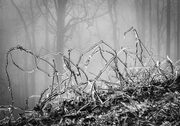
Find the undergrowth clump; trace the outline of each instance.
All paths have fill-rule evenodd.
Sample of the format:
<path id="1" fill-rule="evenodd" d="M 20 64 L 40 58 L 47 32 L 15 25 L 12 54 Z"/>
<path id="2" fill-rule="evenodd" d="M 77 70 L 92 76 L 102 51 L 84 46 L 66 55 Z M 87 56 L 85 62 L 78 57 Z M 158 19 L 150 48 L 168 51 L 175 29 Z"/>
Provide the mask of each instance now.
<path id="1" fill-rule="evenodd" d="M 52 55 L 61 55 L 64 62 L 64 68 L 65 72 L 61 75 L 57 70 L 55 61 L 50 62 L 44 57 L 39 56 L 21 46 L 17 46 L 10 49 L 7 53 L 7 57 L 6 72 L 9 84 L 9 91 L 11 95 L 11 105 L 5 106 L 1 106 L 0 111 L 7 111 L 10 113 L 4 119 L 0 121 L 0 125 L 24 126 L 22 125 L 31 126 L 39 126 L 50 125 L 54 126 L 58 125 L 63 126 L 69 126 L 73 125 L 84 126 L 113 126 L 117 125 L 124 126 L 172 126 L 180 126 L 180 64 L 178 60 L 175 64 L 172 62 L 168 56 L 166 60 L 159 62 L 155 60 L 148 50 L 140 40 L 136 30 L 133 27 L 123 34 L 125 35 L 129 32 L 134 32 L 136 47 L 135 52 L 131 52 L 124 47 L 117 51 L 103 41 L 98 42 L 83 53 L 79 58 L 78 62 L 76 63 L 71 60 L 71 54 L 73 50 L 68 50 L 68 56 L 66 56 L 60 52 Z M 42 92 L 40 96 L 39 101 L 33 109 L 28 109 L 28 98 L 27 101 L 27 107 L 23 112 L 19 114 L 19 118 L 14 119 L 13 112 L 16 109 L 20 109 L 14 105 L 13 91 L 8 70 L 9 58 L 18 69 L 27 72 L 14 61 L 12 53 L 16 50 L 21 51 L 33 55 L 36 67 L 32 71 L 36 69 L 42 72 L 52 78 L 52 85 Z M 103 66 L 98 74 L 90 73 L 87 69 L 93 60 L 94 55 L 98 55 L 102 58 Z M 47 72 L 38 66 L 38 60 L 40 60 L 52 67 L 54 72 L 51 74 Z M 107 78 L 102 76 L 107 73 Z M 133 61 L 134 65 L 129 65 Z M 125 58 L 120 57 L 123 54 Z M 145 63 L 147 60 L 150 64 Z"/>

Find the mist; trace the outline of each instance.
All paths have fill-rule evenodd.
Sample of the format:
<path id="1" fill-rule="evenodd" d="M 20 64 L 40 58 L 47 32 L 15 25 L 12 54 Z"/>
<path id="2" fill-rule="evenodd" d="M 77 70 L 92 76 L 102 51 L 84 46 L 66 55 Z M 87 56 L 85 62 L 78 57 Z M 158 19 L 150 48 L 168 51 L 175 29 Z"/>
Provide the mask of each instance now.
<path id="1" fill-rule="evenodd" d="M 163 61 L 168 56 L 174 62 L 180 59 L 180 53 L 179 49 L 180 45 L 180 23 L 180 0 L 0 0 L 0 70 L 1 68 L 0 77 L 0 105 L 4 105 L 11 104 L 11 95 L 8 88 L 8 80 L 5 69 L 7 64 L 7 52 L 14 47 L 23 47 L 27 51 L 18 50 L 14 50 L 11 54 L 13 61 L 9 59 L 8 70 L 13 91 L 14 101 L 15 106 L 26 107 L 26 100 L 29 99 L 29 107 L 32 108 L 34 106 L 42 92 L 51 85 L 53 77 L 51 76 L 54 71 L 46 61 L 50 63 L 55 64 L 59 75 L 63 74 L 65 70 L 62 55 L 56 55 L 58 52 L 67 56 L 71 50 L 71 60 L 77 62 L 81 54 L 97 43 L 101 41 L 105 42 L 115 50 L 121 50 L 123 47 L 134 51 L 136 44 L 136 38 L 133 32 L 129 32 L 132 28 L 136 30 L 142 42 L 146 47 L 154 58 L 159 61 Z M 102 69 L 102 61 L 98 55 L 93 58 L 93 62 L 87 69 L 90 79 L 99 73 L 97 72 Z M 36 63 L 34 56 L 44 57 L 47 61 L 39 60 Z M 82 61 L 86 61 L 91 53 L 87 53 L 85 57 Z M 27 53 L 29 49 L 34 54 Z M 102 77 L 107 78 L 104 74 Z M 125 58 L 123 55 L 121 59 Z"/>

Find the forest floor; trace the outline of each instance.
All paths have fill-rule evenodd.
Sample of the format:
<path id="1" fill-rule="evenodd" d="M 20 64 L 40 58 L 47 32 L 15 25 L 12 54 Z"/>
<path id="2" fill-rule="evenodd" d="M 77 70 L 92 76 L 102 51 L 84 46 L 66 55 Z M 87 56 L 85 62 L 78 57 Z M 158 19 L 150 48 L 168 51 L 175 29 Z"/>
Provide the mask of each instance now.
<path id="1" fill-rule="evenodd" d="M 61 83 L 55 83 L 58 77 L 55 65 L 51 65 L 54 69 L 52 85 L 41 93 L 39 101 L 33 109 L 27 109 L 22 112 L 17 119 L 13 119 L 13 111 L 18 108 L 11 104 L 6 109 L 1 107 L 1 111 L 8 111 L 9 113 L 4 119 L 0 121 L 0 125 L 23 126 L 51 126 L 71 126 L 75 125 L 80 126 L 154 126 L 180 126 L 180 67 L 179 62 L 174 63 L 168 58 L 161 62 L 156 62 L 150 54 L 149 59 L 151 60 L 151 64 L 145 64 L 143 61 L 143 51 L 148 51 L 138 37 L 136 32 L 133 28 L 137 42 L 136 43 L 136 51 L 134 55 L 124 48 L 117 52 L 104 42 L 102 41 L 94 45 L 81 55 L 78 63 L 75 64 L 70 58 L 70 50 L 69 52 L 69 56 L 63 56 L 63 60 L 66 67 L 66 73 L 62 79 Z M 87 68 L 95 54 L 99 54 L 105 62 L 104 66 L 94 78 L 89 79 L 88 72 L 81 68 Z M 127 58 L 131 54 L 136 64 L 132 67 L 128 66 L 128 60 L 122 60 L 118 55 L 123 52 Z M 30 51 L 20 46 L 18 46 L 9 50 L 8 54 L 12 53 L 13 50 L 17 50 L 24 51 L 32 55 L 37 59 L 44 60 L 43 58 L 37 56 Z M 100 76 L 106 72 L 104 71 L 109 71 L 111 68 L 111 74 L 108 74 L 109 79 L 104 79 Z M 120 71 L 118 65 L 120 62 L 124 67 L 124 71 Z M 86 61 L 84 64 L 85 67 L 81 67 L 83 63 L 81 64 L 83 56 L 85 57 Z M 112 56 L 110 58 L 106 57 L 105 53 Z M 82 82 L 82 76 L 87 79 Z M 21 69 L 15 62 L 14 64 Z M 104 46 L 110 49 L 102 48 Z M 11 86 L 9 83 L 10 90 L 11 92 Z M 87 90 L 88 87 L 91 90 Z"/>

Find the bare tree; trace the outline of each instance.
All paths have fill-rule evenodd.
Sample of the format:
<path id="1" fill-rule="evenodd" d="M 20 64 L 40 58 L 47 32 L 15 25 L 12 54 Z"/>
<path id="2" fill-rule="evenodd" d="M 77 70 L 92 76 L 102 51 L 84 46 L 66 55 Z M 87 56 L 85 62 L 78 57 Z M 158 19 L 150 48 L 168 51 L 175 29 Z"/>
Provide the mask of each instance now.
<path id="1" fill-rule="evenodd" d="M 151 0 L 149 0 L 149 38 L 150 48 L 152 48 L 152 8 L 151 3 L 152 5 Z M 152 0 L 152 2 L 153 2 L 153 1 Z"/>
<path id="2" fill-rule="evenodd" d="M 64 45 L 67 40 L 68 37 L 72 35 L 73 29 L 75 26 L 82 22 L 87 22 L 103 15 L 107 13 L 105 13 L 97 15 L 96 13 L 98 12 L 99 6 L 101 5 L 101 1 L 98 5 L 95 5 L 95 9 L 94 14 L 90 15 L 89 16 L 87 7 L 86 6 L 87 2 L 96 2 L 94 1 L 89 1 L 81 0 L 77 1 L 63 0 L 54 0 L 53 2 L 53 8 L 51 7 L 49 7 L 44 4 L 49 14 L 49 19 L 50 19 L 55 23 L 53 24 L 48 22 L 48 23 L 55 32 L 56 40 L 56 44 L 55 50 L 59 52 L 63 53 L 64 49 Z M 55 57 L 56 61 L 56 66 L 59 73 L 63 73 L 63 69 L 62 65 L 63 63 L 60 55 Z M 81 13 L 76 14 L 77 9 L 77 5 L 80 9 L 81 7 Z M 55 15 L 50 11 L 53 10 L 51 9 L 55 9 Z M 41 10 L 41 7 L 38 8 Z M 44 0 L 42 1 L 45 3 Z M 88 10 L 90 11 L 92 11 L 93 10 Z M 48 2 L 46 4 L 48 4 L 49 0 Z M 43 14 L 44 16 L 46 15 L 44 14 Z M 73 9 L 74 7 L 75 9 Z M 51 3 L 52 5 L 52 2 Z M 76 8 L 75 7 L 76 5 Z"/>
<path id="3" fill-rule="evenodd" d="M 25 33 L 25 39 L 26 37 L 25 43 L 25 47 L 29 47 L 30 48 L 31 41 L 30 36 L 28 29 L 27 23 L 26 22 L 23 16 L 21 11 L 18 7 L 14 1 L 15 0 L 11 0 L 12 5 L 14 6 L 21 20 L 24 27 L 23 26 Z M 24 82 L 23 80 L 24 84 L 22 86 L 21 84 L 20 93 L 22 97 L 22 99 L 26 98 L 28 94 L 28 81 L 29 79 L 27 74 L 25 72 L 24 77 Z M 28 57 L 25 56 L 24 61 L 24 67 L 27 68 L 28 62 Z"/>
<path id="4" fill-rule="evenodd" d="M 157 0 L 157 6 L 156 10 L 157 20 L 157 24 L 156 22 L 157 26 L 156 25 L 157 29 L 157 49 L 158 55 L 158 59 L 160 59 L 160 48 L 161 50 L 160 45 L 160 19 L 159 15 L 160 17 L 159 10 L 159 1 Z"/>
<path id="5" fill-rule="evenodd" d="M 146 31 L 145 33 L 146 29 L 145 27 L 147 26 L 145 26 L 146 24 L 146 16 L 145 18 L 146 12 L 145 14 L 146 10 L 145 11 L 146 7 L 146 3 L 147 1 L 146 0 L 142 0 L 141 11 L 141 18 L 140 16 L 141 22 L 141 36 L 142 34 L 141 38 L 143 43 L 145 43 Z"/>
<path id="6" fill-rule="evenodd" d="M 49 52 L 50 48 L 49 37 L 49 28 L 48 24 L 49 20 L 48 22 L 49 18 L 48 5 L 48 0 L 45 0 L 45 7 L 46 5 L 45 9 L 46 7 L 45 12 L 45 17 L 44 15 L 45 23 L 45 46 L 46 50 L 48 50 Z M 47 72 L 48 71 L 49 71 L 47 63 L 45 67 Z M 46 77 L 44 78 L 46 79 L 45 82 L 48 82 L 48 78 Z"/>
<path id="7" fill-rule="evenodd" d="M 33 2 L 32 0 L 28 1 L 30 2 L 30 6 L 31 18 L 31 39 L 32 37 L 31 41 L 32 39 L 31 44 L 31 50 L 35 52 L 36 52 L 36 41 L 35 36 L 36 32 L 35 27 L 36 22 L 35 21 L 34 11 Z M 35 79 L 35 73 L 31 75 L 31 81 L 30 79 L 31 85 L 27 86 L 30 87 L 28 89 L 30 90 L 29 95 L 33 95 L 35 92 L 35 84 L 36 86 Z"/>
<path id="8" fill-rule="evenodd" d="M 177 1 L 177 43 L 176 41 L 177 45 L 176 46 L 177 56 L 176 60 L 179 60 L 180 58 L 180 48 L 179 50 L 180 46 L 180 22 L 179 24 L 180 20 L 180 1 L 178 0 Z"/>
<path id="9" fill-rule="evenodd" d="M 113 40 L 115 49 L 118 50 L 120 48 L 119 45 L 117 34 L 118 34 L 117 31 L 117 26 L 118 22 L 117 11 L 116 4 L 117 6 L 117 0 L 108 0 L 108 8 L 109 14 L 111 21 L 113 33 Z"/>
<path id="10" fill-rule="evenodd" d="M 64 45 L 65 28 L 65 24 L 66 10 L 67 0 L 57 0 L 55 4 L 56 11 L 57 15 L 57 30 L 56 34 L 57 38 L 57 42 L 56 45 L 57 51 L 59 51 L 63 53 Z M 61 74 L 63 72 L 62 61 L 63 60 L 59 57 L 56 58 L 57 64 L 57 68 Z"/>
<path id="11" fill-rule="evenodd" d="M 166 24 L 167 22 L 166 26 L 167 30 L 166 34 L 167 38 L 166 43 L 166 55 L 170 56 L 170 27 L 171 29 L 170 24 L 170 17 L 171 19 L 170 15 L 171 3 L 171 1 L 169 0 L 167 0 L 167 8 L 166 13 L 167 11 Z"/>
<path id="12" fill-rule="evenodd" d="M 146 12 L 145 14 L 146 4 L 146 0 L 141 0 L 143 1 L 137 0 L 134 1 L 135 3 L 136 16 L 137 28 L 138 32 L 140 33 L 140 37 L 143 43 L 145 43 L 145 28 L 146 30 L 145 26 L 146 20 L 145 16 Z"/>

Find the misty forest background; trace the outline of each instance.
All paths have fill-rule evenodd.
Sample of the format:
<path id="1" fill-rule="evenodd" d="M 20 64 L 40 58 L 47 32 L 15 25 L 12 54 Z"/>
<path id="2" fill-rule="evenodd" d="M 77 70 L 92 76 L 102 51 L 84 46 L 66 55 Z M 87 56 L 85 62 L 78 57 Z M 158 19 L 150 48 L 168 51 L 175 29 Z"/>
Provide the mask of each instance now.
<path id="1" fill-rule="evenodd" d="M 124 33 L 133 26 L 137 30 L 142 42 L 146 45 L 155 59 L 161 61 L 168 55 L 174 62 L 180 59 L 180 0 L 0 0 L 0 79 L 0 105 L 10 104 L 10 95 L 8 91 L 8 81 L 5 73 L 6 55 L 7 51 L 12 47 L 19 45 L 23 46 L 25 48 L 29 49 L 37 55 L 41 56 L 49 54 L 53 52 L 63 52 L 67 55 L 69 49 L 73 49 L 72 60 L 76 61 L 82 52 L 94 44 L 102 40 L 113 47 L 114 49 L 118 50 L 124 47 L 131 49 L 135 49 L 135 38 L 133 34 L 129 34 L 124 37 Z M 9 70 L 13 88 L 13 92 L 16 106 L 25 106 L 25 101 L 27 97 L 38 95 L 51 84 L 52 79 L 45 74 L 39 71 L 35 71 L 31 73 L 27 73 L 18 69 L 11 62 L 10 64 Z M 34 66 L 33 58 L 31 55 L 18 51 L 13 54 L 15 62 L 26 70 L 31 70 Z M 99 71 L 101 64 L 96 56 L 93 64 L 87 69 L 95 74 Z M 58 69 L 60 73 L 63 73 L 63 64 L 61 59 L 58 55 L 51 58 L 47 58 L 51 63 L 53 58 L 55 58 Z M 49 72 L 53 72 L 44 62 L 40 62 L 40 67 Z M 31 97 L 29 105 L 33 106 L 36 97 Z"/>

